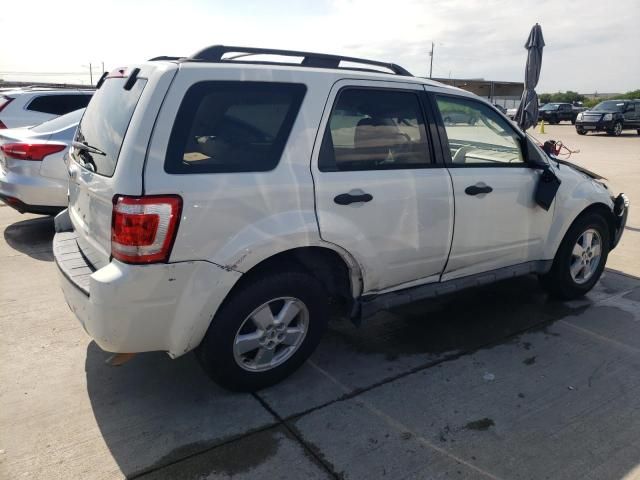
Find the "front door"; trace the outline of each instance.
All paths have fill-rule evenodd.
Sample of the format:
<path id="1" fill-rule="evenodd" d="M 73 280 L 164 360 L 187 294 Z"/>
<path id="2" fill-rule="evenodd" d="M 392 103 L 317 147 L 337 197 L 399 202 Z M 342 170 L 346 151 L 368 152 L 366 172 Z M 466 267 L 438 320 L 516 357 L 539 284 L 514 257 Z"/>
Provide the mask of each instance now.
<path id="1" fill-rule="evenodd" d="M 446 135 L 444 140 L 450 154 L 449 171 L 452 177 L 455 200 L 455 225 L 451 253 L 442 279 L 447 280 L 542 259 L 544 244 L 553 218 L 553 207 L 547 212 L 536 204 L 534 196 L 540 172 L 529 167 L 525 161 L 521 145 L 522 137 L 510 123 L 489 106 L 475 99 L 441 95 L 436 95 L 436 103 L 442 118 L 450 116 L 455 112 L 462 112 L 477 119 L 473 124 L 443 124 Z"/>
<path id="2" fill-rule="evenodd" d="M 322 123 L 312 168 L 316 197 L 316 209 L 321 238 L 338 245 L 351 253 L 362 267 L 364 293 L 378 292 L 438 280 L 447 259 L 453 228 L 453 195 L 450 177 L 443 165 L 434 163 L 429 131 L 429 121 L 424 112 L 425 93 L 421 85 L 386 82 L 344 81 L 337 83 L 330 94 L 328 108 Z"/>

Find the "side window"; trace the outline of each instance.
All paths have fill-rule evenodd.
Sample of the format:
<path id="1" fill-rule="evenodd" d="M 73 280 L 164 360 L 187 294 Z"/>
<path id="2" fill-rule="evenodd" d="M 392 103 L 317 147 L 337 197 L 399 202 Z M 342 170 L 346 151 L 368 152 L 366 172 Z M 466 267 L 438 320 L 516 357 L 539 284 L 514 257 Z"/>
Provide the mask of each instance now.
<path id="1" fill-rule="evenodd" d="M 75 95 L 63 94 L 59 95 L 55 94 L 53 95 L 44 95 L 34 98 L 28 105 L 27 110 L 56 115 L 62 115 L 87 106 L 92 96 L 88 94 L 73 94 Z"/>
<path id="2" fill-rule="evenodd" d="M 254 82 L 212 82 L 199 82 L 188 89 L 179 109 L 171 134 L 164 169 L 169 173 L 210 173 L 268 171 L 277 166 L 306 90 L 305 85 L 297 84 Z"/>
<path id="3" fill-rule="evenodd" d="M 445 96 L 437 96 L 437 104 L 444 122 L 453 165 L 482 166 L 494 166 L 504 164 L 524 164 L 520 137 L 508 123 L 488 106 L 476 101 L 460 98 Z"/>
<path id="4" fill-rule="evenodd" d="M 418 94 L 413 92 L 362 88 L 348 88 L 341 91 L 334 105 L 322 143 L 319 160 L 319 170 L 324 171 L 339 171 L 420 168 L 431 163 L 425 123 Z"/>

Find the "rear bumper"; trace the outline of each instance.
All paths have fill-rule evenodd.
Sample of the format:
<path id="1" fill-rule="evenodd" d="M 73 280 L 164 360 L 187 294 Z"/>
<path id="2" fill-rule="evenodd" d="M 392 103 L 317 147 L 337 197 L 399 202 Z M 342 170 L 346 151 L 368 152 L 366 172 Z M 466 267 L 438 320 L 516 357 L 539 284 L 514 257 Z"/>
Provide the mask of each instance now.
<path id="1" fill-rule="evenodd" d="M 22 213 L 26 212 L 35 213 L 45 213 L 49 214 L 58 212 L 67 207 L 67 192 L 68 186 L 65 181 L 49 178 L 17 174 L 13 172 L 0 170 L 0 199 L 4 200 L 7 204 L 15 208 Z"/>
<path id="2" fill-rule="evenodd" d="M 165 351 L 175 358 L 196 347 L 202 339 L 216 311 L 241 274 L 223 269 L 212 263 L 201 261 L 170 264 L 130 265 L 115 260 L 95 272 L 84 258 L 77 244 L 75 232 L 57 232 L 54 238 L 54 256 L 59 269 L 61 286 L 66 300 L 85 330 L 103 350 L 119 353 L 131 353 L 151 351 Z"/>

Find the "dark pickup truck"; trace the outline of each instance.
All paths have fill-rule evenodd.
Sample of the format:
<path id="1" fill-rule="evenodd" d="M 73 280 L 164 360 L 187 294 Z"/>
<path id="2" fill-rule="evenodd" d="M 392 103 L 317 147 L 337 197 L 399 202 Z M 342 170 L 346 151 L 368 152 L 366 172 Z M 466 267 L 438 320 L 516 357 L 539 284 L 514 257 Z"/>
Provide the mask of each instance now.
<path id="1" fill-rule="evenodd" d="M 579 113 L 585 109 L 575 107 L 569 103 L 548 103 L 539 108 L 538 120 L 543 120 L 550 124 L 556 124 L 562 121 L 571 121 L 572 124 L 575 124 L 576 118 Z"/>

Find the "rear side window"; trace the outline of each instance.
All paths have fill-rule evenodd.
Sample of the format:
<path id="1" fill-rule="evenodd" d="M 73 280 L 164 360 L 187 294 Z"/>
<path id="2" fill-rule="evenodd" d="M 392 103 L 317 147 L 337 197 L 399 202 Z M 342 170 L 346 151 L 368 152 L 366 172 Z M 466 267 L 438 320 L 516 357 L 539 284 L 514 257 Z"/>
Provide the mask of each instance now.
<path id="1" fill-rule="evenodd" d="M 254 82 L 200 82 L 189 88 L 179 109 L 171 134 L 165 164 L 165 172 L 181 174 L 268 171 L 277 166 L 306 90 L 305 85 L 297 84 Z"/>
<path id="2" fill-rule="evenodd" d="M 88 94 L 55 94 L 53 95 L 44 95 L 34 98 L 27 107 L 27 110 L 50 114 L 57 115 L 62 115 L 86 107 L 92 96 Z"/>
<path id="3" fill-rule="evenodd" d="M 86 109 L 78 128 L 76 136 L 76 141 L 86 144 L 93 151 L 77 149 L 72 150 L 73 159 L 89 170 L 104 176 L 112 176 L 115 170 L 121 147 L 132 116 L 147 81 L 139 77 L 130 90 L 125 90 L 123 87 L 129 78 L 108 78 L 96 92 Z"/>
<path id="4" fill-rule="evenodd" d="M 327 128 L 324 135 L 319 158 L 319 170 L 324 171 L 345 171 L 420 168 L 430 164 L 429 149 L 425 123 L 419 98 L 415 92 L 364 88 L 349 88 L 341 91 L 332 111 Z"/>

